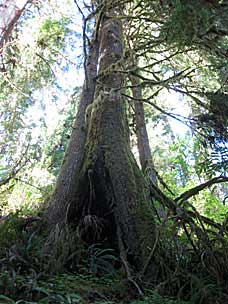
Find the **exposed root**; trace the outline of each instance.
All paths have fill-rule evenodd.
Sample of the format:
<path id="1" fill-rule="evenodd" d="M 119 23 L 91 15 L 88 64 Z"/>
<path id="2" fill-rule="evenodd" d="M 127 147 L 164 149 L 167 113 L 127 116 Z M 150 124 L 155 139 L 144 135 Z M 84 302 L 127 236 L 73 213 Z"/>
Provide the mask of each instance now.
<path id="1" fill-rule="evenodd" d="M 127 256 L 121 236 L 120 228 L 118 227 L 117 231 L 118 241 L 120 253 L 120 257 L 126 273 L 128 281 L 135 287 L 139 295 L 142 297 L 144 296 L 144 293 L 142 289 L 139 285 L 134 279 L 131 273 L 131 270 L 129 264 L 127 260 Z"/>

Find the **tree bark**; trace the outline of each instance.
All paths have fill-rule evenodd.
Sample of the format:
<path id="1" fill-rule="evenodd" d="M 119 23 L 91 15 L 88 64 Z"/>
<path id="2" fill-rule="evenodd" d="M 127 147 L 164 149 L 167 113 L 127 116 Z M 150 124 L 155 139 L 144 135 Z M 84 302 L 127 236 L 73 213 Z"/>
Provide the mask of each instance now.
<path id="1" fill-rule="evenodd" d="M 142 91 L 140 87 L 140 83 L 138 78 L 134 76 L 130 76 L 130 80 L 132 85 L 132 92 L 134 100 L 135 116 L 136 131 L 137 143 L 139 154 L 140 163 L 142 168 L 143 172 L 145 172 L 150 179 L 153 184 L 157 185 L 157 179 L 155 171 L 154 164 L 149 143 L 148 133 L 147 132 L 145 120 L 144 108 L 142 98 Z"/>
<path id="2" fill-rule="evenodd" d="M 105 242 L 110 247 L 122 251 L 124 246 L 128 262 L 140 271 L 146 262 L 149 255 L 149 249 L 153 244 L 155 230 L 152 211 L 148 202 L 148 194 L 143 177 L 130 150 L 126 120 L 125 102 L 122 97 L 120 89 L 124 82 L 123 73 L 113 72 L 115 68 L 122 69 L 124 47 L 122 25 L 120 19 L 116 18 L 121 13 L 120 8 L 106 8 L 106 14 L 103 19 L 101 30 L 101 44 L 100 49 L 98 82 L 96 88 L 95 99 L 90 107 L 88 122 L 88 129 L 84 159 L 77 182 L 71 187 L 76 189 L 68 204 L 66 214 L 67 223 L 75 225 L 81 238 L 90 243 Z"/>
<path id="3" fill-rule="evenodd" d="M 93 102 L 96 84 L 97 68 L 99 52 L 99 39 L 95 32 L 94 34 L 94 38 L 91 42 L 86 63 L 87 79 L 84 83 L 76 117 L 73 127 L 69 143 L 61 168 L 57 181 L 54 192 L 50 201 L 49 213 L 48 214 L 49 222 L 52 224 L 63 222 L 65 221 L 66 209 L 69 203 L 75 198 L 77 181 L 82 163 L 84 152 L 86 137 L 86 122 L 85 120 L 87 107 Z"/>
<path id="4" fill-rule="evenodd" d="M 1 4 L 0 11 L 1 20 L 0 25 L 0 54 L 1 56 L 4 45 L 8 40 L 15 26 L 25 9 L 27 4 L 29 3 L 29 0 L 24 2 L 26 3 L 20 8 L 16 5 L 15 1 L 11 0 L 6 0 Z"/>

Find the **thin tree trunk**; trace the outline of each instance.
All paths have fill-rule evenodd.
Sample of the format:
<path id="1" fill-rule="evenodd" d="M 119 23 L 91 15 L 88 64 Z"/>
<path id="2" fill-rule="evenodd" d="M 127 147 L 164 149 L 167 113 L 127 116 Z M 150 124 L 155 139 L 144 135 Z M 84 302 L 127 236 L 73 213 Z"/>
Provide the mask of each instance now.
<path id="1" fill-rule="evenodd" d="M 135 266 L 137 270 L 141 270 L 149 257 L 149 249 L 153 243 L 155 230 L 152 211 L 148 202 L 148 195 L 144 179 L 131 152 L 127 135 L 125 103 L 122 97 L 120 90 L 124 83 L 123 74 L 111 71 L 113 69 L 121 69 L 124 49 L 122 26 L 121 21 L 117 18 L 120 13 L 120 9 L 106 8 L 109 15 L 104 16 L 101 28 L 101 40 L 99 64 L 99 81 L 96 88 L 95 99 L 90 109 L 89 123 L 86 143 L 85 154 L 78 182 L 71 187 L 77 189 L 68 205 L 66 214 L 67 222 L 75 225 L 81 238 L 90 243 L 105 241 L 111 247 L 121 251 L 125 250 L 128 261 Z"/>
<path id="2" fill-rule="evenodd" d="M 130 80 L 132 85 L 132 92 L 134 100 L 135 115 L 136 131 L 137 143 L 139 154 L 140 163 L 143 171 L 147 174 L 153 184 L 157 185 L 157 179 L 154 167 L 154 164 L 149 143 L 148 133 L 147 132 L 145 120 L 144 108 L 142 98 L 142 91 L 140 86 L 140 82 L 138 78 L 134 76 L 130 76 Z"/>
<path id="3" fill-rule="evenodd" d="M 6 0 L 1 4 L 0 11 L 0 54 L 2 54 L 2 52 L 4 45 L 8 40 L 16 24 L 23 13 L 26 7 L 26 5 L 31 1 L 24 1 L 24 5 L 20 8 L 17 6 L 15 1 L 11 0 Z"/>
<path id="4" fill-rule="evenodd" d="M 96 84 L 97 68 L 99 52 L 99 39 L 94 32 L 94 37 L 96 36 L 92 41 L 88 52 L 88 56 L 86 64 L 87 78 L 87 83 L 85 82 L 83 86 L 80 100 L 76 117 L 68 146 L 57 181 L 55 189 L 50 202 L 49 215 L 49 220 L 51 224 L 65 221 L 66 209 L 69 203 L 74 199 L 75 195 L 77 181 L 82 163 L 84 152 L 87 131 L 86 128 L 86 123 L 85 119 L 87 107 L 93 102 Z"/>

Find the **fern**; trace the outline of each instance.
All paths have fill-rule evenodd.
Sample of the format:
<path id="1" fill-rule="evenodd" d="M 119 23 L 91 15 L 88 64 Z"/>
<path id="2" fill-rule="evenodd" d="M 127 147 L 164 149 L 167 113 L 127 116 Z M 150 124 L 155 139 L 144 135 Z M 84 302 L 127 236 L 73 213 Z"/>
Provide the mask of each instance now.
<path id="1" fill-rule="evenodd" d="M 114 250 L 112 249 L 105 249 L 99 248 L 100 244 L 94 244 L 89 247 L 88 251 L 89 255 L 89 267 L 91 272 L 96 275 L 97 274 L 113 274 L 115 271 L 114 264 L 117 260 L 116 256 L 114 254 Z"/>

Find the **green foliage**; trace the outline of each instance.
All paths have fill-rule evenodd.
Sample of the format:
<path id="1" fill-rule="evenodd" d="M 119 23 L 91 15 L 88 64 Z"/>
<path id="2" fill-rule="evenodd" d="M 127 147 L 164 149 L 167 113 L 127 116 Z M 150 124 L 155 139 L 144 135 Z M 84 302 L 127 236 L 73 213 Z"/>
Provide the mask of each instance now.
<path id="1" fill-rule="evenodd" d="M 204 214 L 208 217 L 212 219 L 216 222 L 220 222 L 220 223 L 224 221 L 228 215 L 228 206 L 223 205 L 221 201 L 220 201 L 214 196 L 211 193 L 207 192 L 206 192 L 200 197 L 200 201 L 203 201 L 204 203 L 203 209 L 202 212 Z M 200 206 L 198 208 L 200 211 Z"/>
<path id="2" fill-rule="evenodd" d="M 64 46 L 64 40 L 67 33 L 69 33 L 69 29 L 67 27 L 69 20 L 66 18 L 64 18 L 60 20 L 47 19 L 42 23 L 39 29 L 39 31 L 37 41 L 37 45 L 41 47 L 42 48 L 51 47 L 49 46 L 56 47 L 59 49 L 62 49 Z"/>
<path id="3" fill-rule="evenodd" d="M 159 171 L 163 180 L 165 181 L 174 194 L 178 195 L 180 193 L 194 186 L 194 180 L 196 180 L 196 176 L 194 168 L 195 166 L 195 160 L 193 152 L 194 146 L 194 142 L 192 137 L 189 133 L 182 137 L 178 136 L 174 138 L 171 143 L 168 143 L 166 149 L 165 146 L 159 150 L 159 157 L 162 161 L 160 165 L 160 169 Z"/>
<path id="4" fill-rule="evenodd" d="M 210 11 L 206 5 L 205 7 L 205 1 L 191 0 L 192 1 L 180 0 L 174 0 L 174 8 L 171 15 L 168 18 L 163 28 L 163 32 L 168 43 L 175 43 L 179 46 L 190 46 L 201 36 L 206 33 L 211 25 L 212 19 L 211 21 Z"/>
<path id="5" fill-rule="evenodd" d="M 37 180 L 33 177 L 31 172 L 44 155 L 45 151 L 42 152 L 48 126 L 38 118 L 34 111 L 42 112 L 45 116 L 45 109 L 47 101 L 42 95 L 47 87 L 51 90 L 60 90 L 60 86 L 55 84 L 56 77 L 56 73 L 60 73 L 61 69 L 68 69 L 68 64 L 61 52 L 64 52 L 65 42 L 67 35 L 71 33 L 68 28 L 69 22 L 69 18 L 63 16 L 63 14 L 57 16 L 54 12 L 41 19 L 33 10 L 23 21 L 23 25 L 16 38 L 12 35 L 10 43 L 5 45 L 2 53 L 0 89 L 0 126 L 2 135 L 0 142 L 0 161 L 1 165 L 0 174 L 0 182 L 11 180 L 20 172 L 21 183 L 13 181 L 10 186 L 15 186 L 11 199 L 5 188 L 1 193 L 1 197 L 4 204 L 3 212 L 14 212 L 17 207 L 21 208 L 20 200 L 24 199 L 23 203 L 28 206 L 22 208 L 35 212 L 33 207 L 50 193 L 50 189 L 46 189 L 46 182 L 42 183 L 38 182 L 37 192 L 33 186 L 37 186 Z M 15 201 L 16 208 L 7 208 L 7 200 Z M 19 187 L 23 188 L 21 198 L 18 189 Z M 42 15 L 48 7 L 42 7 Z M 51 180 L 53 186 L 53 177 L 49 179 L 49 188 Z M 75 115 L 72 111 L 71 116 Z"/>
<path id="6" fill-rule="evenodd" d="M 31 218 L 29 219 L 19 216 L 19 212 L 8 216 L 6 219 L 2 220 L 0 228 L 0 256 L 1 260 L 0 271 L 0 293 L 13 298 L 19 296 L 19 294 L 23 293 L 27 294 L 28 299 L 31 295 L 33 289 L 40 274 L 40 270 L 42 263 L 42 245 L 44 237 L 40 230 L 41 225 L 39 218 Z"/>
<path id="7" fill-rule="evenodd" d="M 76 270 L 83 265 L 83 259 L 86 255 L 86 251 L 83 244 L 78 237 L 75 231 L 70 227 L 66 225 L 62 226 L 57 224 L 51 231 L 45 244 L 45 250 L 47 258 L 45 265 L 46 271 L 53 273 L 59 273 L 67 269 L 72 271 Z"/>
<path id="8" fill-rule="evenodd" d="M 71 304 L 80 303 L 85 304 L 89 302 L 97 304 L 109 304 L 126 303 L 124 299 L 118 299 L 119 293 L 118 288 L 115 292 L 113 288 L 116 284 L 115 280 L 108 280 L 104 278 L 97 279 L 96 277 L 90 276 L 76 275 L 64 274 L 62 275 L 54 276 L 39 280 L 34 284 L 29 293 L 21 293 L 20 301 L 18 297 L 9 297 L 4 295 L 0 295 L 1 303 L 21 303 L 25 303 L 42 304 L 40 303 Z M 171 299 L 160 295 L 156 292 L 151 290 L 147 290 L 145 298 L 138 300 L 128 299 L 127 303 L 132 304 L 158 304 L 162 303 L 167 304 L 189 304 L 192 302 Z M 26 286 L 29 282 L 23 281 Z M 129 293 L 129 290 L 125 291 Z"/>
<path id="9" fill-rule="evenodd" d="M 75 40 L 66 42 L 69 32 L 70 19 L 62 16 L 62 12 L 58 16 L 42 19 L 40 16 L 26 20 L 26 27 L 17 33 L 18 37 L 10 42 L 4 49 L 1 68 L 0 93 L 0 105 L 1 150 L 0 182 L 11 178 L 10 182 L 1 189 L 1 211 L 5 214 L 20 208 L 20 214 L 11 215 L 0 223 L 0 303 L 92 303 L 113 304 L 121 302 L 135 304 L 178 304 L 187 303 L 175 298 L 187 299 L 192 303 L 201 303 L 222 297 L 218 283 L 223 290 L 227 289 L 226 276 L 228 263 L 226 234 L 227 208 L 220 202 L 228 193 L 227 187 L 222 186 L 201 192 L 197 197 L 183 202 L 184 207 L 176 210 L 162 209 L 163 217 L 156 221 L 160 235 L 154 253 L 157 275 L 156 288 L 163 296 L 154 291 L 146 291 L 145 298 L 135 299 L 134 288 L 123 273 L 116 271 L 115 267 L 118 262 L 114 251 L 96 244 L 87 248 L 80 241 L 75 231 L 69 227 L 55 226 L 47 238 L 41 231 L 39 226 L 31 227 L 26 225 L 26 216 L 37 212 L 38 208 L 50 194 L 62 160 L 71 131 L 75 113 L 77 98 L 58 110 L 59 122 L 51 131 L 47 128 L 45 117 L 39 121 L 29 121 L 27 117 L 37 110 L 37 100 L 44 114 L 47 101 L 44 91 L 50 91 L 52 102 L 58 105 L 60 94 L 69 97 L 62 89 L 60 83 L 53 87 L 61 68 L 65 73 L 70 67 L 63 58 L 67 57 L 67 49 L 72 47 L 74 51 L 71 60 L 77 56 Z M 215 44 L 217 35 L 225 35 L 227 22 L 225 12 L 218 25 L 224 27 L 223 31 L 214 30 L 216 9 L 208 1 L 184 0 L 164 1 L 165 10 L 156 9 L 160 4 L 155 1 L 133 1 L 137 11 L 131 15 L 132 27 L 129 31 L 132 38 L 135 52 L 141 66 L 146 65 L 145 69 L 138 68 L 134 71 L 142 76 L 143 84 L 143 97 L 153 96 L 151 103 L 154 107 L 147 111 L 145 119 L 152 120 L 157 127 L 162 120 L 163 127 L 158 130 L 160 143 L 157 152 L 159 158 L 155 165 L 162 177 L 174 194 L 167 190 L 163 189 L 171 198 L 196 185 L 202 177 L 206 178 L 218 173 L 227 171 L 227 164 L 224 160 L 227 153 L 227 147 L 214 139 L 215 124 L 218 133 L 224 139 L 227 126 L 226 88 L 227 84 L 226 47 L 227 38 Z M 205 123 L 200 130 L 208 140 L 205 147 L 198 141 L 188 136 L 181 138 L 173 135 L 167 116 L 176 108 L 164 100 L 174 96 L 164 94 L 163 100 L 156 99 L 154 104 L 153 98 L 159 94 L 161 89 L 185 92 L 189 97 L 189 104 L 194 115 L 200 114 Z M 202 222 L 200 215 L 192 218 L 186 211 L 195 211 L 191 204 L 201 213 L 218 223 L 222 223 L 220 230 Z M 198 48 L 207 47 L 212 54 L 206 56 L 205 51 L 186 51 L 188 46 L 191 50 L 194 44 Z M 192 72 L 177 76 L 180 71 L 187 71 L 192 67 Z M 212 140 L 219 147 L 210 154 L 210 149 L 214 148 Z M 72 272 L 55 276 L 50 274 L 57 274 L 65 271 Z M 162 114 L 158 111 L 159 101 L 162 106 Z M 22 32 L 28 30 L 28 40 Z M 204 92 L 215 92 L 222 88 L 219 94 Z M 177 51 L 175 46 L 181 47 L 181 52 Z M 223 167 L 218 167 L 222 161 Z"/>

